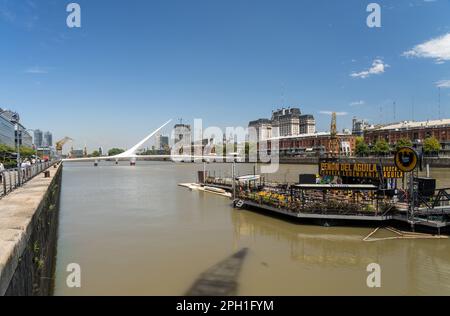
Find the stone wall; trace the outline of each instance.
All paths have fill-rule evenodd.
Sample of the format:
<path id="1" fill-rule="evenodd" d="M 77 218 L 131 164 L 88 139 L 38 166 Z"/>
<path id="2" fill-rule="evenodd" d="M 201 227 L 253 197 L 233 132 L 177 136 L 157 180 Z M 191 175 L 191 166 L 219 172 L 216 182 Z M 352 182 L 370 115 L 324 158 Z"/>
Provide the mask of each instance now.
<path id="1" fill-rule="evenodd" d="M 55 262 L 60 190 L 61 183 L 62 165 L 50 168 L 50 178 L 45 178 L 43 173 L 38 175 L 21 188 L 18 189 L 0 201 L 0 250 L 4 253 L 0 253 L 0 295 L 52 295 Z"/>

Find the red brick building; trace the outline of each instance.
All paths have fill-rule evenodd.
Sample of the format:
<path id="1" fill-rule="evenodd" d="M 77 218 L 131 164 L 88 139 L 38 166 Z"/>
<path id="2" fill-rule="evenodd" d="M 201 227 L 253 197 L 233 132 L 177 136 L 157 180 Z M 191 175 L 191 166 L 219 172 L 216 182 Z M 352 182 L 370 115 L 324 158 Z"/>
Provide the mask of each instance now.
<path id="1" fill-rule="evenodd" d="M 390 144 L 394 146 L 399 139 L 407 139 L 411 140 L 415 147 L 420 147 L 425 139 L 434 136 L 441 144 L 443 151 L 450 151 L 450 119 L 439 120 L 416 122 L 411 122 L 407 121 L 383 126 L 368 127 L 364 132 L 365 143 L 371 145 L 375 144 L 377 140 L 382 139 L 386 140 Z"/>
<path id="2" fill-rule="evenodd" d="M 356 143 L 356 138 L 354 135 L 346 134 L 338 134 L 334 140 L 329 133 L 316 133 L 314 134 L 307 134 L 295 136 L 284 137 L 276 138 L 279 142 L 279 149 L 280 155 L 293 156 L 307 154 L 335 154 L 339 152 L 342 155 L 346 155 L 350 156 L 354 154 Z"/>

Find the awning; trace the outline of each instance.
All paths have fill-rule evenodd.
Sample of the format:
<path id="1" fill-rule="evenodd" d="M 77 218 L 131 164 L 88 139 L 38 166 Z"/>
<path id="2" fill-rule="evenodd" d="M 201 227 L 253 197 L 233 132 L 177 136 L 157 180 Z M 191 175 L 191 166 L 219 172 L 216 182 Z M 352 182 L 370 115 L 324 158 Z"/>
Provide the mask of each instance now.
<path id="1" fill-rule="evenodd" d="M 378 190 L 378 187 L 374 185 L 368 184 L 346 185 L 348 184 L 297 184 L 299 185 L 295 185 L 292 187 L 297 189 L 304 190 L 309 189 L 316 190 Z"/>
<path id="2" fill-rule="evenodd" d="M 262 177 L 259 175 L 246 175 L 248 176 L 243 176 L 237 177 L 237 180 L 242 181 L 256 181 L 260 179 Z"/>

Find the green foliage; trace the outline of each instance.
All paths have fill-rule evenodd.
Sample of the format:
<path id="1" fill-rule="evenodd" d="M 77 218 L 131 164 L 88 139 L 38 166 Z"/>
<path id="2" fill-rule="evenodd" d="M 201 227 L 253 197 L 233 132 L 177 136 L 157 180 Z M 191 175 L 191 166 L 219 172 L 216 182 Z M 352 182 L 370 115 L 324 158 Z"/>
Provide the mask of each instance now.
<path id="1" fill-rule="evenodd" d="M 396 150 L 398 150 L 403 147 L 412 147 L 413 145 L 410 139 L 404 138 L 402 138 L 398 140 L 396 144 Z"/>
<path id="2" fill-rule="evenodd" d="M 108 153 L 109 156 L 112 156 L 120 154 L 124 152 L 124 150 L 119 148 L 113 148 L 109 150 Z"/>
<path id="3" fill-rule="evenodd" d="M 4 167 L 7 168 L 12 168 L 17 167 L 16 154 L 16 149 L 10 146 L 8 146 L 4 144 L 0 144 L 0 162 L 3 163 Z M 27 147 L 23 147 L 23 145 L 20 149 L 20 154 L 22 159 L 29 158 L 33 157 L 32 156 L 36 155 L 36 151 L 34 149 Z"/>
<path id="4" fill-rule="evenodd" d="M 256 143 L 252 143 L 246 142 L 245 145 L 245 156 L 248 157 L 251 152 L 254 156 L 254 154 L 257 153 L 257 145 Z"/>
<path id="5" fill-rule="evenodd" d="M 386 140 L 382 139 L 379 139 L 375 144 L 373 150 L 375 154 L 380 155 L 385 155 L 389 153 L 390 151 L 390 147 Z"/>
<path id="6" fill-rule="evenodd" d="M 139 154 L 140 155 L 150 156 L 151 155 L 156 155 L 159 153 L 154 149 L 148 149 Z"/>
<path id="7" fill-rule="evenodd" d="M 100 155 L 99 151 L 98 150 L 94 150 L 91 154 L 91 157 L 99 157 Z"/>
<path id="8" fill-rule="evenodd" d="M 3 144 L 0 144 L 0 162 L 3 163 L 3 164 L 5 168 L 9 168 L 16 167 L 17 165 L 17 163 L 15 159 L 14 160 L 11 154 L 15 152 L 15 151 L 13 148 Z"/>
<path id="9" fill-rule="evenodd" d="M 27 147 L 21 147 L 20 149 L 20 153 L 22 158 L 29 158 L 34 155 L 36 155 L 36 151 L 34 149 Z"/>
<path id="10" fill-rule="evenodd" d="M 38 253 L 40 249 L 39 245 L 37 241 L 35 241 L 33 245 L 33 251 L 34 253 Z"/>
<path id="11" fill-rule="evenodd" d="M 363 137 L 357 137 L 356 140 L 356 145 L 355 152 L 358 157 L 367 156 L 369 153 L 370 152 L 369 147 L 365 142 Z"/>
<path id="12" fill-rule="evenodd" d="M 424 152 L 427 153 L 437 153 L 441 150 L 441 146 L 438 140 L 434 137 L 430 137 L 425 139 L 423 144 Z"/>
<path id="13" fill-rule="evenodd" d="M 14 152 L 14 149 L 13 148 L 8 146 L 4 144 L 0 144 L 0 155 L 4 154 L 5 153 L 9 153 Z"/>

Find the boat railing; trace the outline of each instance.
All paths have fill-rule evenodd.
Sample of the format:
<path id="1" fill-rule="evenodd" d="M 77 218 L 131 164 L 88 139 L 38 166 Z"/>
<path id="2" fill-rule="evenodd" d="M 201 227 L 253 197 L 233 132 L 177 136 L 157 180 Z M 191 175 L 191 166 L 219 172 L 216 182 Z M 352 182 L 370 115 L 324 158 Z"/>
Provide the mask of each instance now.
<path id="1" fill-rule="evenodd" d="M 353 215 L 376 216 L 386 216 L 388 213 L 396 210 L 395 202 L 383 196 L 377 195 L 376 192 L 371 192 L 344 190 L 335 191 L 331 190 L 324 191 L 320 190 L 283 191 L 282 189 L 274 189 L 276 190 L 252 191 L 241 190 L 237 196 L 241 199 L 248 200 L 261 205 L 265 205 L 286 210 L 295 213 L 324 214 Z"/>
<path id="2" fill-rule="evenodd" d="M 417 193 L 417 201 L 415 207 L 415 215 L 425 220 L 430 221 L 447 221 L 447 219 L 450 214 L 450 188 L 443 188 L 435 191 L 435 194 L 432 196 L 425 196 Z"/>

